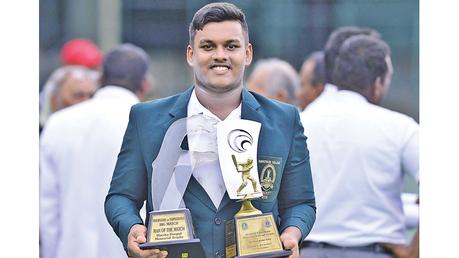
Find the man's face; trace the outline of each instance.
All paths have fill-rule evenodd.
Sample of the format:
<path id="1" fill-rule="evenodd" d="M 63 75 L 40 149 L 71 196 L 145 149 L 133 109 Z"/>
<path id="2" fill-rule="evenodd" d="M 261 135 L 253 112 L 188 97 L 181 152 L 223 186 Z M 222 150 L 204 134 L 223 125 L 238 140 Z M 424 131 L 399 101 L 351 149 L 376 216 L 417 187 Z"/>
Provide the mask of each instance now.
<path id="1" fill-rule="evenodd" d="M 53 112 L 75 104 L 79 103 L 92 97 L 97 89 L 95 81 L 88 77 L 77 76 L 70 74 L 64 81 L 60 88 L 56 94 L 53 98 L 52 102 L 53 106 Z"/>
<path id="2" fill-rule="evenodd" d="M 251 63 L 252 57 L 252 47 L 250 43 L 246 42 L 243 29 L 241 25 L 238 21 L 225 21 L 221 22 L 211 22 L 206 24 L 202 30 L 196 31 L 193 46 L 188 46 L 187 51 L 187 61 L 193 68 L 197 87 L 201 87 L 208 91 L 218 93 L 223 93 L 242 86 L 242 81 L 245 67 Z"/>
<path id="3" fill-rule="evenodd" d="M 296 93 L 299 107 L 303 109 L 312 102 L 322 93 L 323 89 L 323 85 L 318 86 L 314 87 L 312 84 L 313 74 L 315 67 L 315 62 L 310 60 L 304 63 L 301 69 L 300 75 L 301 81 L 301 86 Z"/>

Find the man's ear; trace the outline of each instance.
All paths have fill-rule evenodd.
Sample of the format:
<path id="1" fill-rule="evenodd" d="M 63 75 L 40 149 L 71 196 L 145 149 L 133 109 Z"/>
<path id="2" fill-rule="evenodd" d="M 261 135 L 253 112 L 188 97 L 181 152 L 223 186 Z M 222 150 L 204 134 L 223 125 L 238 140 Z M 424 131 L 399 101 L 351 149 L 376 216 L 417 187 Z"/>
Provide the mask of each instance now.
<path id="1" fill-rule="evenodd" d="M 137 97 L 141 100 L 139 101 L 145 101 L 148 95 L 152 90 L 152 83 L 150 80 L 146 79 L 144 79 L 141 84 L 141 85 L 137 91 L 136 92 Z"/>
<path id="2" fill-rule="evenodd" d="M 384 83 L 381 78 L 382 77 L 377 77 L 373 86 L 370 93 L 371 94 L 370 99 L 370 101 L 374 104 L 380 104 L 385 94 L 385 88 Z"/>
<path id="3" fill-rule="evenodd" d="M 57 93 L 55 93 L 51 95 L 50 100 L 51 112 L 53 112 L 57 111 L 58 101 Z"/>
<path id="4" fill-rule="evenodd" d="M 246 48 L 246 63 L 245 65 L 247 66 L 251 64 L 253 56 L 253 48 L 251 44 L 252 43 L 248 43 L 247 47 Z"/>
<path id="5" fill-rule="evenodd" d="M 275 98 L 280 101 L 282 102 L 289 103 L 292 101 L 290 100 L 288 92 L 283 88 L 280 88 L 277 92 Z"/>
<path id="6" fill-rule="evenodd" d="M 194 55 L 193 48 L 189 45 L 188 44 L 186 52 L 187 62 L 192 68 L 193 65 L 193 53 Z"/>
<path id="7" fill-rule="evenodd" d="M 324 84 L 317 84 L 319 85 L 314 85 L 316 86 L 312 87 L 314 94 L 315 98 L 316 98 L 321 95 L 324 90 L 325 86 Z"/>

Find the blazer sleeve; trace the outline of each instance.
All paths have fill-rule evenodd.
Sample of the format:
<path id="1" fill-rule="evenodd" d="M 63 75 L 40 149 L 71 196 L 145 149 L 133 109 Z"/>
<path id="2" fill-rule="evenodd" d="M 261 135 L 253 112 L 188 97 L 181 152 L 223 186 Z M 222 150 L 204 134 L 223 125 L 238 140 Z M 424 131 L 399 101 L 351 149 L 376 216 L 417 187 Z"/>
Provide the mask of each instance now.
<path id="1" fill-rule="evenodd" d="M 148 186 L 147 185 L 147 173 L 141 150 L 140 142 L 138 133 L 135 108 L 137 106 L 133 106 L 130 112 L 128 125 L 124 136 L 123 141 L 112 178 L 110 188 L 107 196 L 105 200 L 105 213 L 108 221 L 122 242 L 125 250 L 127 251 L 127 238 L 130 228 L 136 224 L 143 224 L 139 212 L 146 198 Z"/>
<path id="2" fill-rule="evenodd" d="M 292 127 L 293 129 L 292 140 L 286 164 L 283 173 L 279 195 L 279 210 L 281 221 L 279 229 L 281 233 L 286 227 L 293 226 L 299 228 L 302 234 L 301 243 L 311 230 L 316 218 L 316 210 L 314 192 L 309 157 L 309 153 L 306 142 L 306 137 L 303 131 L 304 130 L 300 120 L 298 111 L 294 109 L 293 123 Z"/>

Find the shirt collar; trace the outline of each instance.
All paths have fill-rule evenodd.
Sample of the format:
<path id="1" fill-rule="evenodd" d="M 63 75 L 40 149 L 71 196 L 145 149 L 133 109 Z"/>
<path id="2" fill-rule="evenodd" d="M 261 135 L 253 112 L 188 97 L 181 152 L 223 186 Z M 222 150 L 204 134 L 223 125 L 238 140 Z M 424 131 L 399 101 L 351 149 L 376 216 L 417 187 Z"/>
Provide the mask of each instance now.
<path id="1" fill-rule="evenodd" d="M 326 83 L 325 86 L 325 90 L 330 91 L 334 91 L 334 92 L 338 91 L 338 86 L 335 85 L 330 83 Z"/>
<path id="2" fill-rule="evenodd" d="M 135 103 L 139 102 L 139 100 L 137 96 L 132 92 L 131 91 L 121 87 L 112 85 L 107 85 L 97 90 L 94 96 L 94 98 L 100 98 L 98 97 L 109 98 L 125 98 L 130 100 Z"/>
<path id="3" fill-rule="evenodd" d="M 218 120 L 219 121 L 223 121 L 215 115 L 201 104 L 197 98 L 194 88 L 189 101 L 188 103 L 187 116 L 188 117 L 190 117 L 197 114 L 203 114 Z M 230 119 L 240 119 L 241 117 L 241 102 L 238 107 L 233 110 L 227 117 L 225 120 Z"/>
<path id="4" fill-rule="evenodd" d="M 368 102 L 368 100 L 362 95 L 361 94 L 354 91 L 346 90 L 340 90 L 339 89 L 338 94 L 347 100 L 354 102 Z"/>

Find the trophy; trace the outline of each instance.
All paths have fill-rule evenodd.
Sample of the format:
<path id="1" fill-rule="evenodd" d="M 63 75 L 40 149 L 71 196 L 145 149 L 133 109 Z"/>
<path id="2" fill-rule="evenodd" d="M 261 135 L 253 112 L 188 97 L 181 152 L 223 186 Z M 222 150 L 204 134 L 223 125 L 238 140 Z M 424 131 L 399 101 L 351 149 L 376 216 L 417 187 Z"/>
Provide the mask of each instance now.
<path id="1" fill-rule="evenodd" d="M 140 249 L 155 249 L 166 250 L 168 253 L 168 257 L 191 258 L 198 258 L 205 257 L 205 255 L 199 239 L 195 238 L 190 211 L 185 208 L 172 210 L 153 211 L 149 213 L 149 222 L 147 234 L 147 242 L 140 245 Z"/>
<path id="2" fill-rule="evenodd" d="M 217 135 L 219 158 L 225 184 L 228 194 L 231 199 L 236 199 L 242 201 L 241 208 L 235 215 L 234 219 L 226 222 L 225 226 L 226 252 L 226 258 L 266 258 L 287 257 L 292 254 L 291 250 L 284 250 L 280 240 L 278 230 L 272 213 L 263 213 L 252 205 L 251 200 L 263 196 L 257 172 L 257 164 L 256 160 L 257 154 L 258 136 L 261 125 L 260 123 L 248 120 L 229 120 L 218 123 Z M 247 185 L 250 181 L 251 185 Z"/>
<path id="3" fill-rule="evenodd" d="M 183 118 L 175 121 L 168 129 L 163 140 L 158 156 L 152 163 L 153 168 L 152 181 L 152 195 L 153 211 L 149 212 L 147 239 L 146 243 L 140 245 L 140 249 L 158 249 L 168 251 L 168 257 L 179 258 L 201 258 L 205 256 L 200 240 L 196 238 L 193 228 L 191 213 L 185 206 L 182 197 L 192 173 L 192 168 L 187 164 L 182 164 L 180 157 L 184 151 L 181 147 L 186 136 L 186 127 L 187 119 Z M 165 182 L 162 184 L 153 184 L 156 182 Z"/>

